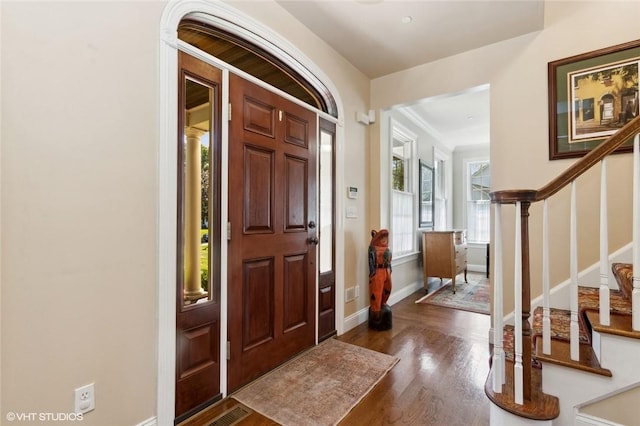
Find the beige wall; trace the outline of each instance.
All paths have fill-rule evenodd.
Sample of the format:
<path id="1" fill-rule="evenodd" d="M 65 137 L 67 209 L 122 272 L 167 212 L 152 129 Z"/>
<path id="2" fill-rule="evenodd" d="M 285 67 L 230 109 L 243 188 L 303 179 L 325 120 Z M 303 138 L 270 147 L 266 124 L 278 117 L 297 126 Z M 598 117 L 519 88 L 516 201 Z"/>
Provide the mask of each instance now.
<path id="1" fill-rule="evenodd" d="M 157 329 L 157 183 L 159 29 L 164 2 L 140 2 L 2 2 L 1 29 L 2 51 L 2 137 L 1 176 L 2 212 L 1 305 L 2 365 L 2 421 L 7 412 L 72 412 L 74 388 L 95 381 L 96 409 L 85 416 L 84 425 L 134 425 L 156 415 Z M 289 39 L 331 78 L 343 101 L 345 122 L 338 131 L 344 134 L 345 184 L 360 187 L 361 197 L 355 202 L 361 219 L 346 223 L 345 240 L 346 283 L 367 283 L 366 250 L 369 241 L 366 208 L 367 128 L 355 122 L 355 111 L 368 111 L 370 81 L 273 2 L 233 2 L 236 6 Z M 338 187 L 338 195 L 346 197 L 346 191 Z"/>
<path id="2" fill-rule="evenodd" d="M 554 60 L 637 39 L 637 18 L 640 14 L 640 3 L 607 1 L 593 2 L 564 2 L 553 1 L 545 3 L 545 30 L 488 46 L 373 80 L 371 96 L 372 108 L 384 108 L 426 97 L 460 91 L 483 84 L 490 84 L 492 189 L 538 189 L 571 164 L 573 160 L 548 161 L 548 144 L 547 63 Z M 608 164 L 610 182 L 615 182 L 615 189 L 609 197 L 619 203 L 610 213 L 615 219 L 610 222 L 610 252 L 629 242 L 630 212 L 629 188 L 631 159 L 628 154 L 612 157 Z M 549 207 L 552 220 L 550 235 L 554 236 L 551 254 L 551 281 L 557 284 L 568 277 L 568 191 L 563 191 L 558 200 L 554 200 Z M 597 204 L 598 193 L 584 186 L 598 179 L 596 173 L 590 173 L 578 187 L 579 226 L 597 230 L 598 211 Z M 533 295 L 540 294 L 540 228 L 541 206 L 536 205 L 531 208 L 531 256 Z M 579 269 L 585 268 L 596 261 L 598 253 L 598 233 L 582 232 L 579 239 Z M 506 250 L 504 277 L 513 277 L 513 250 Z M 505 306 L 508 311 L 513 308 L 511 289 L 508 284 L 505 293 Z M 505 243 L 513 241 L 513 230 L 504 231 Z M 378 183 L 372 178 L 371 192 L 375 192 Z M 379 146 L 375 133 L 372 137 L 372 146 Z M 505 217 L 513 217 L 510 211 Z"/>
<path id="3" fill-rule="evenodd" d="M 2 161 L 1 166 L 2 220 L 2 423 L 7 412 L 73 412 L 74 388 L 95 381 L 97 411 L 86 416 L 85 425 L 136 424 L 155 413 L 156 365 L 156 147 L 158 136 L 157 103 L 157 45 L 162 4 L 154 2 L 98 3 L 2 2 Z"/>
<path id="4" fill-rule="evenodd" d="M 630 425 L 637 424 L 638 420 L 638 404 L 640 401 L 640 385 L 606 399 L 581 407 L 579 411 L 598 418 L 603 419 L 623 425 Z"/>

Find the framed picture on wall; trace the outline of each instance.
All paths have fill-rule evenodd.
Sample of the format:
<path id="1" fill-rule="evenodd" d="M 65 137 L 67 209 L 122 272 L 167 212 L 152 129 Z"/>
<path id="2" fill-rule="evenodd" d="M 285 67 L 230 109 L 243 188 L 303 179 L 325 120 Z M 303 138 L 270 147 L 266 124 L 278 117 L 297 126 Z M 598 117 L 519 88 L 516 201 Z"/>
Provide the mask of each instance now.
<path id="1" fill-rule="evenodd" d="M 549 160 L 582 157 L 623 126 L 628 121 L 638 115 L 638 78 L 640 66 L 640 40 L 634 41 L 555 61 L 548 63 L 549 93 Z M 632 152 L 631 141 L 628 141 L 615 152 Z"/>
<path id="2" fill-rule="evenodd" d="M 433 201 L 434 187 L 434 169 L 421 160 L 419 162 L 419 228 L 433 228 L 434 222 L 434 205 Z"/>

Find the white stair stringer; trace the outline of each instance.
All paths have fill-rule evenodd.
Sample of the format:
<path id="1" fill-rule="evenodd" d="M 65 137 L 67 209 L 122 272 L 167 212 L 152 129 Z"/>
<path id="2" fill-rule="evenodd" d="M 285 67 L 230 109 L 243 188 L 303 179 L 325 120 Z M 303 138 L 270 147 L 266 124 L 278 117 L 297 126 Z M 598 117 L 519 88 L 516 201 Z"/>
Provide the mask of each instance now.
<path id="1" fill-rule="evenodd" d="M 626 426 L 621 424 L 596 417 L 578 413 L 576 416 L 575 426 Z"/>
<path id="2" fill-rule="evenodd" d="M 640 340 L 602 333 L 593 332 L 600 335 L 595 338 L 600 342 L 601 367 L 609 369 L 612 373 L 612 377 L 607 377 L 575 369 L 549 363 L 543 363 L 542 374 L 543 392 L 558 397 L 560 404 L 560 416 L 552 421 L 554 426 L 561 426 L 574 425 L 576 420 L 576 414 L 578 407 L 596 400 L 602 400 L 614 394 L 619 390 L 640 383 L 640 370 L 637 366 L 637 361 L 640 357 Z"/>

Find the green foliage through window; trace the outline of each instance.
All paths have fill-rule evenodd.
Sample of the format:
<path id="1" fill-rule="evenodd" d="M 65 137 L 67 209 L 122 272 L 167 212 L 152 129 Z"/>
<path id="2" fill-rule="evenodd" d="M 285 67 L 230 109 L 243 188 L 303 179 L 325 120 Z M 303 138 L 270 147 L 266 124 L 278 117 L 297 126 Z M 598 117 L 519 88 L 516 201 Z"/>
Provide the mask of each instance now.
<path id="1" fill-rule="evenodd" d="M 393 156 L 392 175 L 392 189 L 399 191 L 405 191 L 405 160 L 399 157 Z"/>

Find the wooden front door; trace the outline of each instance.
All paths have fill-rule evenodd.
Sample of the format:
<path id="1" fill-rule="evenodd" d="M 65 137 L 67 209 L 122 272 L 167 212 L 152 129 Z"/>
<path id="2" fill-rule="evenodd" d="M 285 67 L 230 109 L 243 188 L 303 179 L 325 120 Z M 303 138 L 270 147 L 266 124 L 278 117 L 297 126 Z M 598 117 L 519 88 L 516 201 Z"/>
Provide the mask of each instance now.
<path id="1" fill-rule="evenodd" d="M 220 398 L 220 246 L 220 137 L 221 71 L 180 51 L 179 56 L 179 110 L 177 150 L 177 214 L 176 307 L 176 419 L 183 419 Z"/>
<path id="2" fill-rule="evenodd" d="M 250 82 L 231 74 L 230 79 L 231 118 L 229 128 L 229 209 L 230 235 L 228 255 L 228 296 L 229 340 L 228 387 L 230 392 L 272 369 L 306 348 L 315 345 L 316 322 L 315 295 L 317 230 L 316 225 L 316 114 Z"/>

